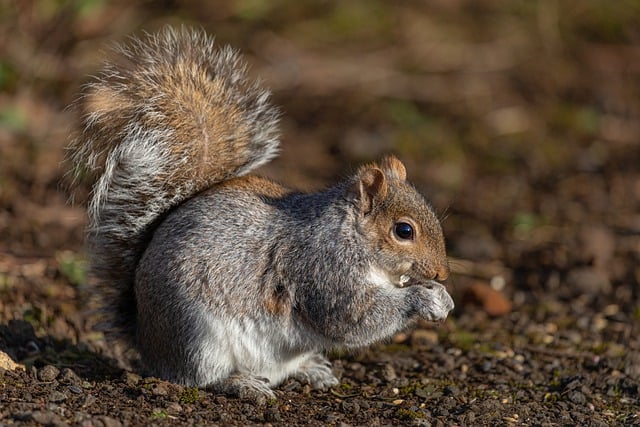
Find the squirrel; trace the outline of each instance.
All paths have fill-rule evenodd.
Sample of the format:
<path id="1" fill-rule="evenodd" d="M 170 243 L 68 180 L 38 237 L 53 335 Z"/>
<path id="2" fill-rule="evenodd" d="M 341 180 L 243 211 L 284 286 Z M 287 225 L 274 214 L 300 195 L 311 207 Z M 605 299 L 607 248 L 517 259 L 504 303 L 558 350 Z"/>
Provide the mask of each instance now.
<path id="1" fill-rule="evenodd" d="M 321 390 L 339 384 L 325 353 L 337 349 L 358 349 L 389 338 L 417 320 L 443 321 L 455 305 L 442 283 L 449 273 L 442 227 L 433 209 L 406 179 L 405 165 L 393 155 L 360 167 L 347 179 L 319 193 L 301 193 L 268 179 L 247 174 L 278 154 L 280 110 L 271 104 L 271 93 L 247 77 L 246 66 L 236 49 L 218 46 L 203 30 L 165 28 L 157 33 L 135 37 L 115 48 L 117 55 L 82 90 L 78 102 L 82 123 L 81 131 L 68 146 L 74 173 L 94 177 L 88 209 L 87 243 L 91 259 L 92 293 L 98 295 L 109 326 L 105 337 L 123 342 L 139 353 L 146 373 L 188 386 L 210 388 L 241 397 L 274 398 L 273 388 L 292 377 Z"/>

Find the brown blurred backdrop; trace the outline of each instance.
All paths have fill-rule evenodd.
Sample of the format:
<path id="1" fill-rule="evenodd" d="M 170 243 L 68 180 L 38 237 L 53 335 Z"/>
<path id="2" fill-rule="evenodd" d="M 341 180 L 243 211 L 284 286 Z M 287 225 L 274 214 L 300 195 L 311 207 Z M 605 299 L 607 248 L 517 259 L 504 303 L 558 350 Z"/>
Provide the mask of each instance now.
<path id="1" fill-rule="evenodd" d="M 77 119 L 67 107 L 88 75 L 96 71 L 110 43 L 167 25 L 202 27 L 222 44 L 231 44 L 244 52 L 252 66 L 251 72 L 264 80 L 283 110 L 283 155 L 261 172 L 303 189 L 317 188 L 334 181 L 359 164 L 393 151 L 407 163 L 410 177 L 443 217 L 455 271 L 462 275 L 452 283 L 463 288 L 470 279 L 491 283 L 518 305 L 551 295 L 572 300 L 586 294 L 620 304 L 627 311 L 637 310 L 640 250 L 640 3 L 635 1 L 533 1 L 449 0 L 388 2 L 381 0 L 328 1 L 192 0 L 161 1 L 51 0 L 0 0 L 0 275 L 11 277 L 24 260 L 44 259 L 53 270 L 82 258 L 83 194 L 79 193 L 75 207 L 66 203 L 64 150 Z"/>

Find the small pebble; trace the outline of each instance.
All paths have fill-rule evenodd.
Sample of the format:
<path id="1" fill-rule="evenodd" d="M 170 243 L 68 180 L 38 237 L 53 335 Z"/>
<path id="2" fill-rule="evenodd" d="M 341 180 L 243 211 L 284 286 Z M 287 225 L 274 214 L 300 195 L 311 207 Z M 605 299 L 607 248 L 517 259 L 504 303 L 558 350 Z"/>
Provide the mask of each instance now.
<path id="1" fill-rule="evenodd" d="M 338 418 L 338 417 L 332 414 L 326 414 L 324 418 L 327 423 L 332 424 L 336 422 Z"/>
<path id="2" fill-rule="evenodd" d="M 101 425 L 105 427 L 122 427 L 122 423 L 118 420 L 111 417 L 105 416 L 98 416 L 93 419 L 99 421 L 96 423 L 92 423 L 95 425 Z"/>
<path id="3" fill-rule="evenodd" d="M 460 394 L 460 389 L 457 387 L 453 385 L 448 385 L 450 386 L 446 386 L 443 391 L 445 395 L 454 396 L 454 397 Z"/>
<path id="4" fill-rule="evenodd" d="M 37 371 L 37 376 L 40 381 L 50 382 L 57 378 L 61 371 L 56 367 L 52 365 L 46 365 Z"/>
<path id="5" fill-rule="evenodd" d="M 141 376 L 131 372 L 126 372 L 125 375 L 125 381 L 128 386 L 133 387 L 137 386 L 141 380 Z"/>
<path id="6" fill-rule="evenodd" d="M 357 402 L 348 400 L 344 400 L 341 404 L 343 411 L 347 413 L 354 414 L 354 415 L 360 412 L 360 406 Z"/>
<path id="7" fill-rule="evenodd" d="M 422 329 L 416 329 L 411 335 L 411 346 L 414 348 L 429 348 L 437 345 L 439 340 L 437 332 L 432 330 Z"/>
<path id="8" fill-rule="evenodd" d="M 54 413 L 50 411 L 34 411 L 31 415 L 31 419 L 35 422 L 42 425 L 51 426 L 57 426 L 64 425 L 58 416 Z"/>
<path id="9" fill-rule="evenodd" d="M 576 293 L 588 295 L 593 295 L 608 294 L 611 290 L 611 284 L 606 272 L 592 267 L 582 267 L 570 270 L 567 276 L 566 283 L 569 288 L 574 289 Z"/>
<path id="10" fill-rule="evenodd" d="M 265 421 L 270 422 L 277 422 L 281 421 L 281 415 L 278 406 L 274 405 L 275 406 L 270 406 L 266 409 L 264 413 L 264 417 Z"/>
<path id="11" fill-rule="evenodd" d="M 63 368 L 60 373 L 58 380 L 66 384 L 82 385 L 82 380 L 72 369 L 68 368 Z"/>
<path id="12" fill-rule="evenodd" d="M 55 403 L 59 403 L 65 401 L 67 398 L 66 394 L 63 393 L 59 391 L 53 390 L 50 394 L 48 398 L 49 402 Z"/>
<path id="13" fill-rule="evenodd" d="M 382 374 L 384 379 L 389 382 L 392 381 L 397 378 L 397 376 L 394 367 L 390 364 L 386 364 L 383 369 L 383 370 Z"/>
<path id="14" fill-rule="evenodd" d="M 481 365 L 480 367 L 481 371 L 486 372 L 488 372 L 492 370 L 493 366 L 491 362 L 489 361 L 484 361 Z"/>
<path id="15" fill-rule="evenodd" d="M 176 415 L 177 414 L 181 413 L 183 409 L 181 405 L 176 402 L 171 402 L 166 406 L 166 410 L 168 414 Z"/>
<path id="16" fill-rule="evenodd" d="M 68 388 L 72 393 L 77 394 L 82 394 L 83 392 L 82 388 L 79 387 L 75 385 L 70 385 Z"/>
<path id="17" fill-rule="evenodd" d="M 96 402 L 96 397 L 91 394 L 84 395 L 86 396 L 81 397 L 79 403 L 82 408 L 88 407 L 89 406 Z"/>
<path id="18" fill-rule="evenodd" d="M 168 391 L 169 387 L 167 383 L 161 382 L 155 383 L 152 389 L 152 394 L 156 396 L 164 396 L 168 395 Z"/>

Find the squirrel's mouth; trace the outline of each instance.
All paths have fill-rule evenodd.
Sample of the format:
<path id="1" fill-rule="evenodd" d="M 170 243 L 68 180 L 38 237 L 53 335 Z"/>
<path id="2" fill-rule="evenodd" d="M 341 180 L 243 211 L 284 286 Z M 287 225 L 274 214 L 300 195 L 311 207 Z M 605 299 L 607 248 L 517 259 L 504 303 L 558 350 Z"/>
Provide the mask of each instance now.
<path id="1" fill-rule="evenodd" d="M 406 274 L 402 274 L 396 284 L 397 287 L 402 288 L 412 286 L 422 286 L 427 288 L 431 288 L 435 284 L 439 282 L 432 280 L 419 280 Z"/>
<path id="2" fill-rule="evenodd" d="M 411 286 L 412 278 L 408 275 L 405 274 L 401 275 L 397 283 L 396 284 L 397 287 L 402 288 L 406 286 Z"/>

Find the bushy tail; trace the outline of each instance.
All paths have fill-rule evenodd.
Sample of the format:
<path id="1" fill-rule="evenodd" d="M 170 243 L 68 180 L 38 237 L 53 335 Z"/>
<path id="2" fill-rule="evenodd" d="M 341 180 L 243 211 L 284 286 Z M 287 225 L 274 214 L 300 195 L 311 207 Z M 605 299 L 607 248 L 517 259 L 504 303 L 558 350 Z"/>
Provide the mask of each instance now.
<path id="1" fill-rule="evenodd" d="M 88 239 L 92 257 L 92 270 L 110 330 L 126 338 L 134 337 L 136 308 L 133 286 L 135 270 L 155 225 L 168 210 L 214 184 L 246 173 L 274 157 L 278 149 L 278 111 L 269 103 L 270 93 L 247 79 L 245 67 L 238 54 L 228 47 L 215 48 L 213 39 L 198 31 L 165 29 L 158 34 L 132 40 L 129 44 L 116 47 L 117 59 L 106 64 L 101 74 L 84 88 L 79 104 L 82 111 L 82 133 L 71 143 L 69 152 L 77 173 L 92 172 L 96 177 L 89 206 L 90 231 Z"/>

